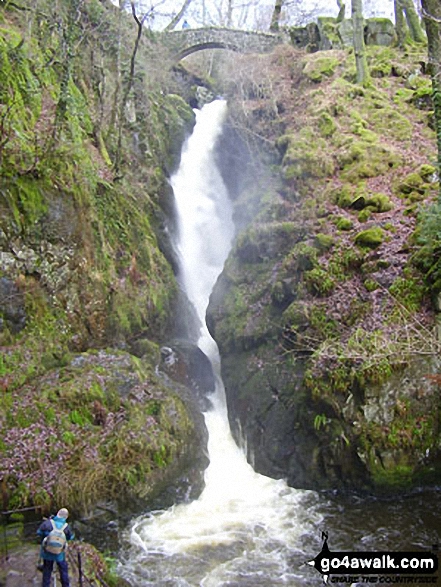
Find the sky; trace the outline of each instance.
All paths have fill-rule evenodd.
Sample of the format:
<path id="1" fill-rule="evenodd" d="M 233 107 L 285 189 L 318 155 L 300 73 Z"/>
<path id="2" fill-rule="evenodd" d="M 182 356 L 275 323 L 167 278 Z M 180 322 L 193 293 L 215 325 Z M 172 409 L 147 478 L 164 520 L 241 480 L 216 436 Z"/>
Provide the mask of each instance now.
<path id="1" fill-rule="evenodd" d="M 226 19 L 228 2 L 232 2 L 232 27 L 242 28 L 259 29 L 264 30 L 268 28 L 275 0 L 192 0 L 185 17 L 189 24 L 193 27 L 201 26 L 205 23 L 215 25 L 227 25 Z M 317 15 L 330 16 L 336 16 L 338 12 L 337 0 L 286 0 L 285 21 L 281 24 L 302 24 L 313 21 Z M 168 23 L 172 15 L 178 13 L 184 0 L 136 0 L 140 14 L 148 13 L 150 17 L 146 20 L 151 28 L 160 30 Z M 376 16 L 381 16 L 393 19 L 393 0 L 363 0 L 365 17 Z M 346 15 L 350 15 L 351 4 L 350 0 L 346 0 Z M 118 0 L 111 0 L 114 4 L 118 5 Z M 181 28 L 181 21 L 176 28 Z"/>

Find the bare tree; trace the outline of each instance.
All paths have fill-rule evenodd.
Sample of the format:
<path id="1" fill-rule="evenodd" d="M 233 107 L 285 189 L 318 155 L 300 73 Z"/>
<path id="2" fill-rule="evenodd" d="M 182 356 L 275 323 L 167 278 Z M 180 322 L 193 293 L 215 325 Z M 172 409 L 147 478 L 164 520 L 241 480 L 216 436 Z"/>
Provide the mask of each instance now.
<path id="1" fill-rule="evenodd" d="M 192 0 L 184 0 L 184 2 L 179 11 L 173 18 L 170 22 L 164 29 L 165 33 L 167 31 L 173 30 L 177 25 L 187 10 Z"/>
<path id="2" fill-rule="evenodd" d="M 136 58 L 145 22 L 149 16 L 149 12 L 144 13 L 141 17 L 138 17 L 134 0 L 131 0 L 131 8 L 132 14 L 137 26 L 137 35 L 131 57 L 129 74 L 125 81 L 125 86 L 120 105 L 120 109 L 118 131 L 118 139 L 116 152 L 115 156 L 114 167 L 116 173 L 118 176 L 120 170 L 122 150 L 122 133 L 125 111 L 133 84 L 134 79 Z"/>
<path id="3" fill-rule="evenodd" d="M 357 77 L 357 83 L 364 84 L 364 85 L 368 83 L 370 76 L 367 64 L 367 62 L 364 39 L 364 22 L 362 4 L 362 0 L 352 0 L 353 39 L 354 50 L 356 63 Z"/>
<path id="4" fill-rule="evenodd" d="M 432 78 L 434 110 L 436 123 L 436 130 L 438 150 L 438 175 L 441 171 L 441 2 L 438 0 L 422 0 L 423 17 L 426 29 L 428 41 L 428 50 L 430 73 Z"/>

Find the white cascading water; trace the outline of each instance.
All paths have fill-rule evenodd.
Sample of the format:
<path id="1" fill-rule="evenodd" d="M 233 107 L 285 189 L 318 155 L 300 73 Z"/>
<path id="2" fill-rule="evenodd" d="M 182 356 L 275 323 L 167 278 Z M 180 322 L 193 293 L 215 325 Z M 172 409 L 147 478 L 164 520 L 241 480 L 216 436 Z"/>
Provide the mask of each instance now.
<path id="1" fill-rule="evenodd" d="M 304 541 L 309 542 L 307 550 L 311 555 L 311 533 L 316 534 L 320 516 L 314 513 L 315 493 L 290 489 L 283 480 L 274 480 L 256 473 L 234 441 L 230 432 L 224 390 L 220 376 L 218 350 L 205 325 L 205 315 L 210 293 L 228 255 L 233 237 L 232 208 L 224 183 L 214 161 L 213 151 L 226 114 L 226 102 L 218 100 L 196 112 L 197 120 L 193 133 L 184 148 L 179 169 L 171 181 L 176 201 L 179 226 L 178 248 L 181 259 L 181 280 L 189 298 L 193 303 L 202 322 L 199 346 L 211 358 L 217 379 L 216 392 L 210 396 L 212 408 L 204 414 L 209 435 L 208 448 L 210 462 L 205 474 L 205 489 L 196 501 L 177 505 L 165 511 L 151 512 L 135 520 L 130 529 L 131 547 L 120 573 L 134 586 L 194 586 L 213 587 L 242 585 L 271 587 L 275 585 L 301 586 L 309 584 L 313 573 L 301 566 L 308 554 L 303 548 Z"/>

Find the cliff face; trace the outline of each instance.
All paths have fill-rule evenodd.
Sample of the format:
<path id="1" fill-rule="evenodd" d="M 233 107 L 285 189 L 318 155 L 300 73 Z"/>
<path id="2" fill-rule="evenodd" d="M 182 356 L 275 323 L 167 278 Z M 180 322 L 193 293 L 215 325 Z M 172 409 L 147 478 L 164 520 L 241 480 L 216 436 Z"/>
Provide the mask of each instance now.
<path id="1" fill-rule="evenodd" d="M 204 443 L 204 426 L 196 408 L 180 386 L 163 383 L 152 368 L 160 359 L 158 343 L 170 334 L 179 294 L 172 268 L 173 261 L 166 221 L 171 206 L 167 175 L 177 163 L 181 146 L 194 121 L 193 112 L 174 91 L 173 80 L 164 73 L 165 56 L 156 55 L 143 36 L 134 60 L 136 26 L 110 4 L 93 0 L 83 3 L 60 2 L 58 8 L 42 0 L 30 7 L 20 1 L 0 10 L 0 401 L 1 453 L 0 477 L 5 509 L 35 503 L 47 506 L 66 498 L 71 509 L 83 510 L 99 500 L 118 498 L 125 508 L 129 500 L 147 499 L 164 487 L 165 480 L 182 475 L 190 461 L 197 462 Z M 131 58 L 135 69 L 128 73 Z"/>
<path id="2" fill-rule="evenodd" d="M 368 52 L 373 84 L 365 88 L 354 85 L 355 67 L 351 50 L 325 51 L 306 56 L 287 47 L 251 63 L 244 58 L 235 63 L 235 70 L 242 72 L 241 84 L 230 81 L 228 88 L 234 125 L 243 129 L 241 135 L 258 144 L 273 172 L 270 178 L 254 169 L 242 178 L 235 205 L 238 225 L 243 227 L 211 299 L 208 314 L 209 327 L 220 348 L 232 427 L 239 425 L 258 472 L 287 479 L 292 485 L 302 487 L 349 487 L 388 490 L 439 480 L 440 448 L 438 350 L 435 308 L 432 301 L 439 285 L 427 278 L 426 272 L 437 273 L 433 252 L 427 244 L 427 211 L 436 200 L 438 185 L 435 170 L 436 150 L 431 122 L 430 81 L 424 74 L 425 50 L 409 49 L 405 54 L 390 48 L 370 47 Z"/>

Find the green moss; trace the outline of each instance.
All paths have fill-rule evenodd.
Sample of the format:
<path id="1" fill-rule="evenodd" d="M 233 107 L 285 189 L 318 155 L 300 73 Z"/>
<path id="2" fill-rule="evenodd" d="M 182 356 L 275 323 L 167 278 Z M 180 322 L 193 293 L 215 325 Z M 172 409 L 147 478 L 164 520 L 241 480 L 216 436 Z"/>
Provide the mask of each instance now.
<path id="1" fill-rule="evenodd" d="M 432 86 L 430 78 L 421 76 L 411 76 L 407 79 L 409 84 L 414 90 L 412 97 L 412 102 L 416 108 L 423 110 L 431 110 L 433 107 L 433 101 Z"/>
<path id="2" fill-rule="evenodd" d="M 401 161 L 401 157 L 388 146 L 379 144 L 374 144 L 364 141 L 354 140 L 344 147 L 338 154 L 338 161 L 342 170 L 341 176 L 344 180 L 355 183 L 362 179 L 382 175 L 399 165 Z"/>
<path id="3" fill-rule="evenodd" d="M 374 125 L 374 129 L 378 132 L 387 133 L 388 136 L 397 140 L 402 141 L 411 139 L 413 132 L 413 127 L 411 122 L 404 116 L 394 109 L 387 107 L 373 111 L 370 117 L 370 121 Z"/>
<path id="4" fill-rule="evenodd" d="M 338 188 L 333 191 L 332 198 L 335 203 L 342 208 L 346 208 L 350 207 L 351 203 L 353 202 L 354 196 L 354 187 L 350 184 L 344 184 L 339 188 Z"/>
<path id="5" fill-rule="evenodd" d="M 329 317 L 324 306 L 315 304 L 309 310 L 309 321 L 310 325 L 319 335 L 320 339 L 325 339 L 334 338 L 338 333 L 338 324 L 335 319 Z"/>
<path id="6" fill-rule="evenodd" d="M 182 145 L 186 137 L 190 134 L 195 122 L 195 113 L 180 95 L 173 94 L 167 94 L 164 99 L 164 106 L 165 122 L 168 135 L 167 138 L 168 144 L 165 150 L 170 154 L 171 159 L 168 165 L 170 172 L 175 168 L 179 161 Z"/>
<path id="7" fill-rule="evenodd" d="M 317 267 L 304 273 L 304 279 L 308 290 L 312 293 L 321 296 L 327 295 L 334 289 L 335 285 L 334 280 L 327 271 L 319 267 Z"/>
<path id="8" fill-rule="evenodd" d="M 429 181 L 434 177 L 436 173 L 436 169 L 433 165 L 427 164 L 422 164 L 418 170 L 418 173 L 424 181 Z"/>
<path id="9" fill-rule="evenodd" d="M 414 94 L 413 90 L 412 90 L 408 88 L 398 88 L 395 93 L 394 98 L 394 102 L 398 104 L 399 105 L 410 102 Z"/>
<path id="10" fill-rule="evenodd" d="M 389 290 L 390 294 L 396 298 L 402 306 L 411 312 L 415 312 L 419 310 L 426 293 L 426 287 L 422 284 L 421 280 L 415 277 L 398 277 L 390 287 Z"/>
<path id="11" fill-rule="evenodd" d="M 393 209 L 393 205 L 390 199 L 386 194 L 382 193 L 375 193 L 366 200 L 366 206 L 370 207 L 376 212 L 380 213 L 389 211 Z"/>
<path id="12" fill-rule="evenodd" d="M 313 268 L 317 265 L 318 253 L 317 248 L 301 241 L 300 243 L 296 244 L 284 260 L 283 265 L 283 270 L 289 273 L 293 271 L 307 271 Z"/>
<path id="13" fill-rule="evenodd" d="M 285 154 L 282 162 L 282 166 L 284 177 L 287 181 L 295 179 L 320 178 L 331 176 L 335 168 L 334 160 L 328 149 L 326 141 L 316 135 L 313 129 L 304 127 L 298 135 L 286 135 L 282 137 L 276 142 L 279 149 L 285 149 Z"/>
<path id="14" fill-rule="evenodd" d="M 335 132 L 337 127 L 335 122 L 333 118 L 327 112 L 323 112 L 320 116 L 318 123 L 319 133 L 320 131 L 321 136 L 325 137 L 331 137 Z"/>
<path id="15" fill-rule="evenodd" d="M 378 247 L 384 242 L 385 234 L 383 229 L 379 227 L 374 227 L 363 231 L 359 233 L 355 236 L 355 244 L 361 247 L 365 247 L 373 249 Z"/>
<path id="16" fill-rule="evenodd" d="M 352 229 L 353 227 L 353 223 L 349 218 L 342 216 L 335 219 L 334 222 L 336 226 L 339 230 L 347 231 Z"/>
<path id="17" fill-rule="evenodd" d="M 398 465 L 385 469 L 380 462 L 375 460 L 370 463 L 371 467 L 370 467 L 373 480 L 376 486 L 379 488 L 389 490 L 406 489 L 410 487 L 412 483 L 412 479 L 414 468 L 407 465 Z"/>
<path id="18" fill-rule="evenodd" d="M 372 215 L 373 209 L 369 207 L 367 207 L 365 208 L 359 212 L 358 217 L 358 221 L 361 222 L 366 222 Z"/>
<path id="19" fill-rule="evenodd" d="M 311 55 L 307 59 L 303 69 L 304 75 L 310 80 L 316 83 L 320 83 L 324 79 L 333 76 L 337 67 L 340 65 L 340 59 L 335 55 L 318 52 Z"/>
<path id="20" fill-rule="evenodd" d="M 385 59 L 383 60 L 376 60 L 368 64 L 370 73 L 373 78 L 378 78 L 387 77 L 391 75 L 392 69 L 392 65 L 390 61 Z"/>
<path id="21" fill-rule="evenodd" d="M 364 285 L 367 290 L 367 291 L 371 292 L 376 290 L 379 286 L 378 282 L 374 281 L 376 280 L 370 279 L 369 278 L 364 281 Z"/>
<path id="22" fill-rule="evenodd" d="M 412 172 L 403 178 L 397 186 L 396 190 L 398 194 L 408 195 L 412 192 L 424 193 L 426 188 L 425 183 L 423 179 L 420 174 L 416 172 Z"/>
<path id="23" fill-rule="evenodd" d="M 330 249 L 334 244 L 334 238 L 330 235 L 329 234 L 317 233 L 315 236 L 315 242 L 320 252 L 321 251 L 326 251 Z"/>
<path id="24" fill-rule="evenodd" d="M 290 304 L 283 313 L 283 323 L 290 327 L 294 330 L 300 329 L 304 329 L 309 323 L 309 310 L 307 304 L 302 301 L 296 300 Z"/>

